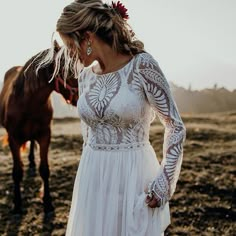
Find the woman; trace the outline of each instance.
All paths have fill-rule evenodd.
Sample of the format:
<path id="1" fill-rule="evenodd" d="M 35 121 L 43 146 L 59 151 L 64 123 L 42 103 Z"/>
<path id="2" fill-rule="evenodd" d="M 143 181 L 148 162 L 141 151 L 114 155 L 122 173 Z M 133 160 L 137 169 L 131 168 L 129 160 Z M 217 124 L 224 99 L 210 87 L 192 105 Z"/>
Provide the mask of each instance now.
<path id="1" fill-rule="evenodd" d="M 127 23 L 127 9 L 120 3 L 105 4 L 100 0 L 78 0 L 65 7 L 57 23 L 57 30 L 64 42 L 65 70 L 73 66 L 75 73 L 79 78 L 79 84 L 80 96 L 78 102 L 78 107 L 84 141 L 82 156 L 75 181 L 72 201 L 66 233 L 67 236 L 140 236 L 163 235 L 164 231 L 170 222 L 168 202 L 173 194 L 179 174 L 182 160 L 183 144 L 185 137 L 185 128 L 171 94 L 169 86 L 156 60 L 148 53 L 144 51 L 142 43 L 134 38 L 134 34 Z M 165 128 L 163 150 L 163 158 L 161 166 L 158 162 L 154 150 L 149 141 L 149 130 L 156 113 Z M 78 69 L 82 64 L 83 70 Z"/>

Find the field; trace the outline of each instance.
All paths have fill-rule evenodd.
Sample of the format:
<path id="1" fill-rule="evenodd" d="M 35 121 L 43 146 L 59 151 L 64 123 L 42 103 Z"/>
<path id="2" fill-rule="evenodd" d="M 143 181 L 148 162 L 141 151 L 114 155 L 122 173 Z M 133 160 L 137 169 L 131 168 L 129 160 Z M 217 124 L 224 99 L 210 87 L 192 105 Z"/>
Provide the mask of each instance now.
<path id="1" fill-rule="evenodd" d="M 171 236 L 178 235 L 188 236 L 201 235 L 234 236 L 236 231 L 235 191 L 236 183 L 236 112 L 229 113 L 220 113 L 199 115 L 183 114 L 182 116 L 187 129 L 187 138 L 184 147 L 184 158 L 180 178 L 178 182 L 176 191 L 170 203 L 172 223 L 168 228 L 165 235 Z M 0 147 L 0 235 L 8 236 L 21 235 L 39 235 L 43 236 L 50 235 L 60 236 L 65 234 L 65 230 L 70 204 L 74 179 L 80 159 L 82 140 L 80 133 L 79 119 L 66 118 L 64 119 L 54 119 L 52 127 L 52 137 L 49 155 L 49 160 L 51 173 L 50 180 L 51 191 L 55 208 L 55 213 L 50 215 L 45 216 L 43 212 L 40 195 L 41 180 L 37 171 L 33 176 L 28 170 L 27 152 L 23 154 L 24 170 L 24 178 L 22 183 L 23 215 L 15 215 L 11 213 L 12 201 L 12 193 L 13 185 L 11 173 L 12 167 L 12 159 L 8 147 Z M 159 158 L 161 161 L 163 136 L 163 129 L 157 120 L 152 126 L 151 130 L 150 139 Z M 38 150 L 36 150 L 36 156 L 37 166 L 39 161 Z M 4 129 L 0 127 L 0 137 L 5 133 Z"/>

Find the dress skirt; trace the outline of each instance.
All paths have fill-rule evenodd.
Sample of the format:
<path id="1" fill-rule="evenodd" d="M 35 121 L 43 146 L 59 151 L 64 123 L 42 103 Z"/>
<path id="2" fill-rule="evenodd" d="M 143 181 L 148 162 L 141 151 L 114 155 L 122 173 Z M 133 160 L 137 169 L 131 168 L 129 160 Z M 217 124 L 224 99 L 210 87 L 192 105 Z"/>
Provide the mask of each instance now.
<path id="1" fill-rule="evenodd" d="M 84 146 L 78 170 L 76 175 L 73 192 L 71 207 L 65 236 L 159 236 L 164 235 L 163 232 L 170 223 L 170 216 L 168 203 L 160 208 L 151 209 L 145 205 L 145 199 L 146 195 L 144 191 L 148 184 L 156 178 L 161 168 L 153 148 L 149 142 L 138 147 L 126 148 L 119 147 L 117 150 L 101 149 L 95 149 L 88 145 Z"/>

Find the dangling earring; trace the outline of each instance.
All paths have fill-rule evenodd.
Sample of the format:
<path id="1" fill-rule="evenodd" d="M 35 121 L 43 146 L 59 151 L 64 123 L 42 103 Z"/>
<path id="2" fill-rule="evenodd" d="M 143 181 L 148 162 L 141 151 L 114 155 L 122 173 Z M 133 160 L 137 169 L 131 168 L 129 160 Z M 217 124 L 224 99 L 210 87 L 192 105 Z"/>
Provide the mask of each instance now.
<path id="1" fill-rule="evenodd" d="M 92 52 L 91 43 L 92 42 L 88 41 L 87 46 L 87 53 L 88 57 Z"/>

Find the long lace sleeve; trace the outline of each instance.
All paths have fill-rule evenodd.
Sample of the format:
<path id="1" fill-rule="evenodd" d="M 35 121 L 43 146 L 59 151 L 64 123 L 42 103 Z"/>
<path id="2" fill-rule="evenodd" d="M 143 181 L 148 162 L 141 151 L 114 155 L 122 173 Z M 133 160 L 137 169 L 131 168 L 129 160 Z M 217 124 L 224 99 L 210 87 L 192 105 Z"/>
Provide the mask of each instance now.
<path id="1" fill-rule="evenodd" d="M 161 122 L 165 126 L 163 149 L 163 158 L 161 164 L 161 172 L 152 183 L 152 189 L 156 197 L 161 205 L 164 205 L 172 196 L 175 190 L 181 167 L 183 154 L 183 144 L 185 140 L 186 130 L 178 111 L 176 104 L 171 93 L 169 85 L 158 64 L 156 60 L 148 53 L 145 53 L 141 55 L 139 66 L 139 73 L 141 77 L 147 99 L 158 116 Z"/>
<path id="2" fill-rule="evenodd" d="M 88 137 L 88 127 L 86 123 L 82 120 L 80 115 L 79 113 L 80 120 L 80 124 L 81 132 L 83 139 L 83 148 L 86 145 Z M 79 90 L 79 97 L 81 96 L 86 88 L 85 77 L 86 77 L 84 72 L 83 70 L 80 74 L 79 83 L 78 82 Z M 79 103 L 76 105 L 79 106 Z"/>

